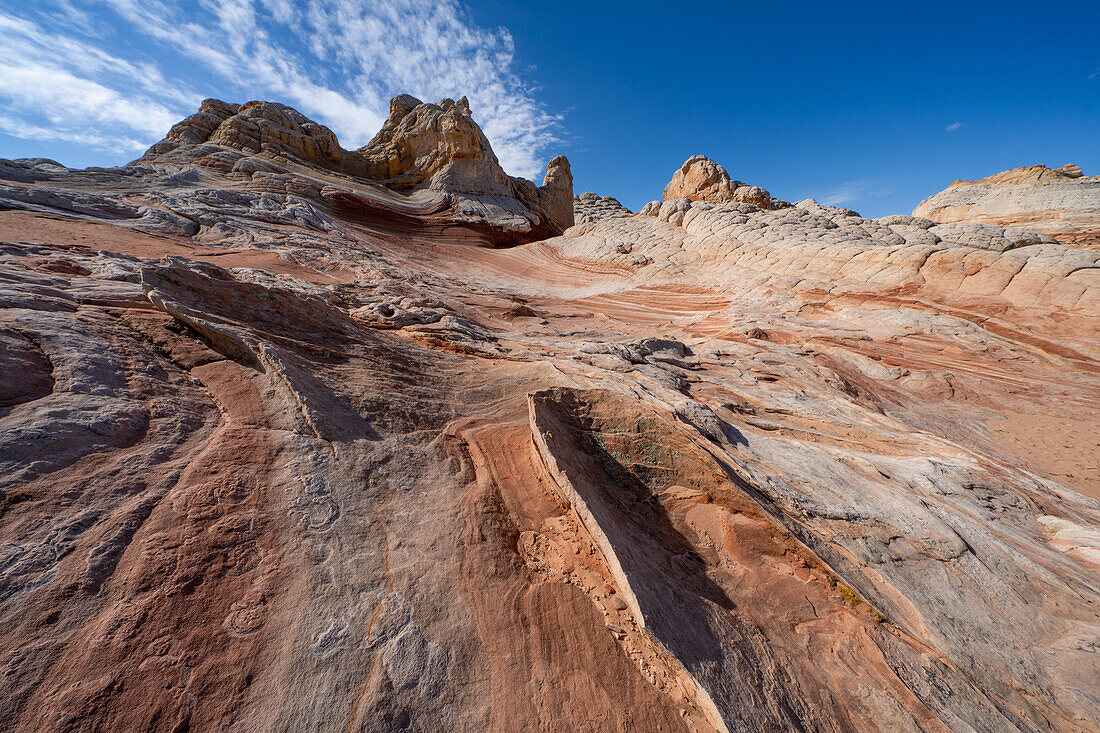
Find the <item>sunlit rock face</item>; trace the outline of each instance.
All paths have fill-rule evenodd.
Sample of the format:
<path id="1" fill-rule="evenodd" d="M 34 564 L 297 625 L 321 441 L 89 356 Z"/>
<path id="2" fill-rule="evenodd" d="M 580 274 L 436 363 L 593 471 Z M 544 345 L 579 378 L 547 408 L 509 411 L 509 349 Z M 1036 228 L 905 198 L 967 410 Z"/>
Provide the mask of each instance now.
<path id="1" fill-rule="evenodd" d="M 295 174 L 321 179 L 337 190 L 343 178 L 352 191 L 329 190 L 327 200 L 358 210 L 365 217 L 378 210 L 384 217 L 395 204 L 454 221 L 454 229 L 471 228 L 483 230 L 490 245 L 507 245 L 553 236 L 573 224 L 571 205 L 572 181 L 568 161 L 563 155 L 550 162 L 543 187 L 506 174 L 472 114 L 466 97 L 427 104 L 406 94 L 391 99 L 389 116 L 378 134 L 366 146 L 354 151 L 343 150 L 331 129 L 310 120 L 289 106 L 270 102 L 252 102 L 241 105 L 206 99 L 198 112 L 175 125 L 164 139 L 153 146 L 132 167 L 192 165 L 247 177 Z M 401 195 L 369 195 L 380 187 Z M 340 176 L 335 181 L 323 174 Z"/>
<path id="2" fill-rule="evenodd" d="M 574 195 L 568 161 L 552 160 L 543 187 L 504 176 L 463 101 L 427 105 L 402 95 L 376 139 L 359 151 L 344 151 L 330 132 L 283 105 L 207 103 L 131 166 L 73 171 L 46 159 L 0 161 L 0 713 L 5 730 L 325 731 L 550 730 L 619 731 L 1090 731 L 1100 716 L 1098 651 L 1100 307 L 1100 254 L 1025 229 L 900 215 L 872 219 L 809 199 L 791 205 L 751 192 L 692 158 L 666 196 L 633 215 L 610 196 Z"/>
<path id="3" fill-rule="evenodd" d="M 729 176 L 724 167 L 702 155 L 695 155 L 690 158 L 676 171 L 664 190 L 663 199 L 669 201 L 685 198 L 691 201 L 710 203 L 738 202 L 750 204 L 765 209 L 775 209 L 788 207 L 789 203 L 772 198 L 768 191 L 760 187 L 733 180 Z"/>
<path id="4" fill-rule="evenodd" d="M 1029 230 L 1046 235 L 1062 243 L 1100 249 L 1100 176 L 1085 177 L 1078 165 L 1068 164 L 1055 170 L 1040 165 L 1017 168 L 974 181 L 956 181 L 943 191 L 922 201 L 913 212 L 914 216 L 926 217 L 940 223 L 988 224 Z"/>

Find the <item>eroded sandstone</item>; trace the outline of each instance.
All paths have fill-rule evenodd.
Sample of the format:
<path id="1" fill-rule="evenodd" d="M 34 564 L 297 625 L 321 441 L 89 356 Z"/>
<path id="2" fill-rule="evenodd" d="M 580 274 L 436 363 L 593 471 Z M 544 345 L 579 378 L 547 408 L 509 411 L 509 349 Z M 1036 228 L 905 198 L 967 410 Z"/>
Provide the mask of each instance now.
<path id="1" fill-rule="evenodd" d="M 381 130 L 368 144 L 354 151 L 343 150 L 333 132 L 283 104 L 253 101 L 240 106 L 212 99 L 204 101 L 200 111 L 177 124 L 130 167 L 152 166 L 156 168 L 192 163 L 208 170 L 275 183 L 276 192 L 303 195 L 298 178 L 326 178 L 290 169 L 301 166 L 341 174 L 351 179 L 357 207 L 386 214 L 394 196 L 378 196 L 378 185 L 394 192 L 423 194 L 405 204 L 420 214 L 446 212 L 455 226 L 472 225 L 489 230 L 492 242 L 516 243 L 550 236 L 572 225 L 572 180 L 568 162 L 562 155 L 550 161 L 543 186 L 504 173 L 489 142 L 474 119 L 466 98 L 426 104 L 407 94 L 391 99 L 389 115 Z M 324 185 L 315 185 L 314 198 Z"/>
<path id="2" fill-rule="evenodd" d="M 714 204 L 737 202 L 753 205 L 765 209 L 779 209 L 790 205 L 786 202 L 772 198 L 768 191 L 760 187 L 733 180 L 722 166 L 702 155 L 695 155 L 688 159 L 674 175 L 665 188 L 663 196 L 665 201 L 684 199 Z"/>
<path id="3" fill-rule="evenodd" d="M 608 197 L 572 196 L 568 163 L 553 160 L 542 190 L 497 176 L 487 155 L 460 164 L 442 136 L 420 138 L 437 120 L 466 125 L 465 103 L 426 105 L 398 96 L 382 133 L 361 151 L 342 151 L 330 134 L 279 105 L 206 103 L 139 162 L 121 169 L 69 170 L 49 160 L 4 161 L 0 171 L 0 415 L 0 655 L 0 717 L 14 731 L 131 730 L 671 730 L 1092 731 L 1100 717 L 1098 423 L 1100 264 L 1097 253 L 1011 226 L 941 224 L 916 216 L 870 218 L 808 200 L 781 207 L 690 164 L 674 194 L 632 215 Z M 558 220 L 560 237 L 538 233 L 533 202 Z"/>
<path id="4" fill-rule="evenodd" d="M 973 225 L 989 224 L 1031 230 L 1064 243 L 1095 248 L 1100 247 L 1100 176 L 1085 177 L 1077 165 L 1068 164 L 1056 170 L 1040 165 L 1017 168 L 972 181 L 957 180 L 943 191 L 922 201 L 913 212 L 914 216 L 926 217 L 942 224 L 961 222 Z"/>

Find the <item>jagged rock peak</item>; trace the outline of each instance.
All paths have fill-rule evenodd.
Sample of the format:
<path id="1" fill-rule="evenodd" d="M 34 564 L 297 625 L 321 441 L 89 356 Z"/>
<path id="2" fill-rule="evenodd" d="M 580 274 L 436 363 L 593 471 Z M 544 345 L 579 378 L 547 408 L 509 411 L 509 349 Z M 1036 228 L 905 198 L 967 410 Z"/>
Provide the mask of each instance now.
<path id="1" fill-rule="evenodd" d="M 391 100 L 389 116 L 378 134 L 366 145 L 350 154 L 364 161 L 366 177 L 383 181 L 394 190 L 409 190 L 424 187 L 440 190 L 457 190 L 466 193 L 494 195 L 514 195 L 513 179 L 504 172 L 488 140 L 472 116 L 468 101 L 464 96 L 458 100 L 444 99 L 435 104 L 425 103 L 408 95 L 401 95 Z"/>
<path id="2" fill-rule="evenodd" d="M 353 151 L 343 149 L 333 131 L 280 103 L 256 101 L 241 105 L 210 99 L 203 102 L 199 111 L 173 126 L 164 139 L 154 145 L 135 164 L 190 164 L 225 149 L 284 162 L 304 164 L 378 182 L 395 191 L 408 192 L 427 189 L 449 194 L 516 199 L 532 212 L 532 229 L 547 237 L 572 225 L 572 179 L 567 160 L 562 155 L 550 161 L 542 188 L 525 179 L 509 176 L 503 169 L 486 136 L 472 115 L 468 98 L 444 99 L 432 105 L 404 93 L 391 99 L 389 114 L 381 129 L 367 145 Z"/>
<path id="3" fill-rule="evenodd" d="M 215 99 L 207 99 L 202 104 L 198 113 L 191 115 L 172 127 L 164 139 L 152 146 L 141 158 L 140 162 L 184 162 L 193 157 L 187 153 L 198 152 L 201 156 L 205 151 L 194 146 L 215 145 L 252 154 L 260 154 L 275 158 L 298 160 L 327 167 L 338 167 L 344 163 L 345 152 L 339 145 L 336 135 L 328 128 L 311 120 L 289 106 L 273 102 L 254 101 L 241 105 L 228 103 Z"/>
<path id="4" fill-rule="evenodd" d="M 1054 171 L 1067 177 L 1074 178 L 1084 177 L 1081 168 L 1075 164 L 1069 163 Z"/>
<path id="5" fill-rule="evenodd" d="M 703 155 L 696 154 L 687 159 L 665 187 L 663 197 L 664 201 L 674 201 L 682 198 L 708 203 L 718 203 L 737 202 L 751 204 L 762 209 L 776 209 L 791 206 L 787 202 L 772 198 L 768 191 L 758 186 L 753 186 L 731 179 L 725 168 Z"/>

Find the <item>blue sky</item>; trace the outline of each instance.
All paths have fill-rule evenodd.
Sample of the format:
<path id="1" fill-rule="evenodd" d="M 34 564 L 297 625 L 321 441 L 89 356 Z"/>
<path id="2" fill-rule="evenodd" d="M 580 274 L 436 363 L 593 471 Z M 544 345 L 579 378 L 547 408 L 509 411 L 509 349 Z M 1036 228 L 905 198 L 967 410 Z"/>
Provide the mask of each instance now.
<path id="1" fill-rule="evenodd" d="M 810 196 L 873 216 L 903 212 L 957 178 L 975 178 L 1020 165 L 1078 163 L 1088 175 L 1100 172 L 1100 3 L 749 3 L 611 3 L 426 0 L 0 0 L 0 157 L 51 157 L 72 166 L 117 164 L 132 159 L 209 95 L 236 102 L 263 98 L 285 102 L 333 128 L 348 148 L 364 144 L 381 124 L 389 96 L 406 91 L 427 100 L 466 94 L 507 170 L 539 180 L 546 159 L 562 152 L 572 161 L 576 189 L 614 195 L 634 210 L 655 197 L 684 158 L 700 152 L 723 164 L 733 176 L 792 201 Z"/>

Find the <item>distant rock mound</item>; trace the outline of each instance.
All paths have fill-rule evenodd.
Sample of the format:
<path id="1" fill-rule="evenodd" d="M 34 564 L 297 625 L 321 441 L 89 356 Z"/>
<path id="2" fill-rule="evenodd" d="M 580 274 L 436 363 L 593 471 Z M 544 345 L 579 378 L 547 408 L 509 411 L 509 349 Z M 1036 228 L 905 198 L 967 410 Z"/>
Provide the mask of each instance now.
<path id="1" fill-rule="evenodd" d="M 913 215 L 927 218 L 941 224 L 958 223 L 990 224 L 1025 228 L 1054 238 L 1062 243 L 1080 246 L 1100 247 L 1100 176 L 1086 177 L 1077 165 L 1069 164 L 1055 170 L 1041 165 L 1016 168 L 974 181 L 964 180 L 955 181 L 947 189 L 924 200 L 913 210 Z"/>
<path id="2" fill-rule="evenodd" d="M 572 205 L 576 224 L 582 224 L 593 223 L 607 219 L 629 216 L 633 213 L 612 196 L 600 196 L 593 192 L 584 192 L 578 196 L 574 196 Z"/>
<path id="3" fill-rule="evenodd" d="M 791 206 L 788 202 L 772 198 L 768 191 L 758 186 L 753 186 L 731 179 L 726 170 L 720 165 L 703 155 L 693 155 L 674 174 L 671 180 L 664 189 L 663 200 L 668 201 L 684 198 L 694 201 L 709 203 L 720 203 L 737 202 L 751 204 L 762 209 L 772 210 Z"/>
<path id="4" fill-rule="evenodd" d="M 710 203 L 732 202 L 735 189 L 739 184 L 731 179 L 724 167 L 702 155 L 694 155 L 685 161 L 681 168 L 674 173 L 672 178 L 665 188 L 663 198 L 667 200 L 683 198 Z"/>
<path id="5" fill-rule="evenodd" d="M 333 131 L 283 104 L 258 101 L 240 105 L 209 99 L 203 102 L 199 111 L 173 126 L 165 138 L 151 147 L 134 165 L 186 165 L 192 163 L 230 173 L 286 173 L 263 160 L 289 165 L 303 165 L 377 183 L 395 192 L 433 191 L 450 197 L 446 202 L 466 226 L 482 223 L 494 231 L 494 242 L 513 244 L 555 235 L 572 225 L 572 179 L 568 161 L 561 155 L 550 162 L 543 186 L 506 174 L 477 122 L 473 119 L 467 98 L 445 99 L 436 104 L 424 103 L 408 94 L 391 99 L 389 116 L 378 134 L 365 146 L 354 151 L 344 150 Z M 243 162 L 240 154 L 263 159 Z"/>

